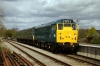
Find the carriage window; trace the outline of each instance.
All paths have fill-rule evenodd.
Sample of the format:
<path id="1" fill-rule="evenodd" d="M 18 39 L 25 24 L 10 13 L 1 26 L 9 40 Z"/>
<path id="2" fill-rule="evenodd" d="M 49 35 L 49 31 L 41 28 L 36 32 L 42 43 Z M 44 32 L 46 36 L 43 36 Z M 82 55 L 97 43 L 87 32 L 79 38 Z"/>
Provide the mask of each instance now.
<path id="1" fill-rule="evenodd" d="M 62 30 L 63 28 L 63 24 L 58 24 L 58 30 Z"/>
<path id="2" fill-rule="evenodd" d="M 46 31 L 50 31 L 50 27 L 45 27 L 46 29 Z"/>
<path id="3" fill-rule="evenodd" d="M 71 27 L 71 24 L 64 24 L 64 27 Z"/>

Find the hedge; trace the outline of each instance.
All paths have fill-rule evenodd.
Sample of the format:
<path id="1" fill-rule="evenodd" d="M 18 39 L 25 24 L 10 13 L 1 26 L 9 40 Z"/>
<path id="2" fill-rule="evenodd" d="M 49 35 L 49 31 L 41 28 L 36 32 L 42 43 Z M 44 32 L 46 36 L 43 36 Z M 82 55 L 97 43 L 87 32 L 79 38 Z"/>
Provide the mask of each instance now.
<path id="1" fill-rule="evenodd" d="M 100 37 L 94 37 L 91 41 L 90 43 L 93 44 L 100 44 Z"/>

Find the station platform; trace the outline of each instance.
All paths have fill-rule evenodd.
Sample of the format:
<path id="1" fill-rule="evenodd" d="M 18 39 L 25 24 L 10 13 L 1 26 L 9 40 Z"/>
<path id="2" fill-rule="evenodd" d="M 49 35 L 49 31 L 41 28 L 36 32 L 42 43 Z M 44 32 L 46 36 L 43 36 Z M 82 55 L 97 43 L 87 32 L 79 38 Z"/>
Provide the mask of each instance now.
<path id="1" fill-rule="evenodd" d="M 100 60 L 100 44 L 95 44 L 83 43 L 79 43 L 79 49 L 77 53 L 79 55 L 80 55 L 92 58 Z"/>

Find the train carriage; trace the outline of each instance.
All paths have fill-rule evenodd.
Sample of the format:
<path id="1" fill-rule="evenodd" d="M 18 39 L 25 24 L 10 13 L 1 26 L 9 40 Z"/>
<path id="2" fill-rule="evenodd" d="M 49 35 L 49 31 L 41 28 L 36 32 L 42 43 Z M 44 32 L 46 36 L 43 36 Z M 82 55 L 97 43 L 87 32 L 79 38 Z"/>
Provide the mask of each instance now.
<path id="1" fill-rule="evenodd" d="M 18 31 L 16 35 L 17 35 L 17 41 L 30 44 L 33 44 L 34 40 L 34 27 L 26 29 L 19 31 Z"/>

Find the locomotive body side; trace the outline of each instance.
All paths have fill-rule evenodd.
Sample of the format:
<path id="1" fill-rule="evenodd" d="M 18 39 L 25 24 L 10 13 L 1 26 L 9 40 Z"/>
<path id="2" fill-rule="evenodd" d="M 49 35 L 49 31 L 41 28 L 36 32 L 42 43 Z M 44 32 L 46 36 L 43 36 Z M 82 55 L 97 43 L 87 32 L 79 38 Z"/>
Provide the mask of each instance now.
<path id="1" fill-rule="evenodd" d="M 53 42 L 50 36 L 51 34 L 51 27 L 50 23 L 47 24 L 45 24 L 38 26 L 35 27 L 35 33 L 34 37 L 35 41 L 34 45 L 39 47 L 44 48 L 50 45 L 48 44 L 51 42 Z"/>

